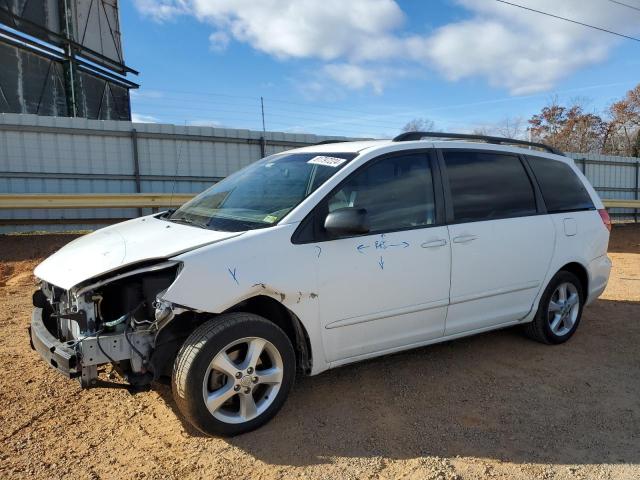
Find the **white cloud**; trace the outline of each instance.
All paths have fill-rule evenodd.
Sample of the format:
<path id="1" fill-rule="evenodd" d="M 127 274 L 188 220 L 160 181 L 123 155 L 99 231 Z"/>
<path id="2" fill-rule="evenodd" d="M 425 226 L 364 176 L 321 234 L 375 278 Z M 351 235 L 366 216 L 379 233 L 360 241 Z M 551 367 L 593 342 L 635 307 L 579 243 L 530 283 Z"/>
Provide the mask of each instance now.
<path id="1" fill-rule="evenodd" d="M 229 1 L 191 0 L 193 14 L 201 20 L 207 21 L 228 32 L 235 40 L 249 44 L 255 49 L 279 58 L 319 58 L 323 60 L 332 60 L 340 58 L 367 59 L 378 54 L 372 48 L 374 44 L 379 44 L 377 48 L 388 49 L 389 31 L 401 25 L 404 19 L 402 11 L 393 0 L 298 0 L 294 1 L 278 0 L 243 0 Z"/>
<path id="2" fill-rule="evenodd" d="M 232 40 L 250 45 L 254 49 L 279 59 L 315 59 L 323 63 L 319 70 L 331 81 L 348 89 L 369 89 L 379 94 L 399 64 L 411 63 L 437 72 L 453 81 L 475 77 L 484 78 L 491 85 L 507 89 L 512 95 L 548 91 L 565 77 L 582 68 L 603 61 L 620 39 L 608 34 L 494 1 L 482 0 L 456 0 L 468 13 L 468 18 L 446 24 L 429 33 L 402 31 L 406 17 L 394 0 L 213 0 L 134 0 L 139 11 L 158 21 L 167 21 L 178 15 L 191 15 L 215 28 L 210 37 L 211 49 L 223 51 Z M 566 0 L 517 0 L 519 4 L 630 35 L 640 34 L 640 22 L 634 12 L 622 6 L 602 1 Z M 429 2 L 423 2 L 424 8 L 436 8 Z M 327 83 L 319 80 L 315 88 Z"/>
<path id="3" fill-rule="evenodd" d="M 460 4 L 473 13 L 473 18 L 443 26 L 427 37 L 410 39 L 412 52 L 418 52 L 414 58 L 434 67 L 448 78 L 454 80 L 476 76 L 484 77 L 494 86 L 507 88 L 512 94 L 524 94 L 549 90 L 561 79 L 582 68 L 603 61 L 618 40 L 612 35 L 595 31 L 586 27 L 493 1 L 479 0 L 460 0 Z M 581 0 L 567 0 L 560 2 L 553 0 L 519 0 L 519 4 L 586 23 L 628 33 L 640 31 L 640 22 L 633 20 L 626 9 L 602 2 L 585 2 Z"/>
<path id="4" fill-rule="evenodd" d="M 340 64 L 329 64 L 325 66 L 323 70 L 330 79 L 349 89 L 357 90 L 369 87 L 377 94 L 382 94 L 384 81 L 382 77 L 376 70 L 362 67 L 357 65 L 345 63 Z"/>
<path id="5" fill-rule="evenodd" d="M 389 33 L 404 22 L 404 13 L 393 0 L 261 0 L 257 2 L 253 0 L 134 0 L 139 11 L 155 20 L 166 21 L 179 14 L 191 14 L 199 20 L 214 25 L 218 32 L 225 32 L 236 40 L 250 45 L 255 49 L 279 58 L 319 58 L 325 60 L 344 58 L 365 60 L 379 57 L 381 52 L 391 53 L 397 51 L 397 39 Z"/>
<path id="6" fill-rule="evenodd" d="M 149 90 L 146 89 L 142 90 L 130 90 L 131 97 L 137 100 L 140 99 L 158 99 L 164 97 L 164 92 L 156 90 Z"/>
<path id="7" fill-rule="evenodd" d="M 189 9 L 186 1 L 180 0 L 133 0 L 136 7 L 140 12 L 158 22 L 163 22 L 174 19 L 176 16 L 189 13 Z"/>
<path id="8" fill-rule="evenodd" d="M 230 37 L 226 32 L 222 31 L 216 31 L 209 36 L 210 46 L 211 50 L 215 52 L 223 52 L 227 48 L 230 41 Z"/>
<path id="9" fill-rule="evenodd" d="M 196 120 L 192 120 L 185 122 L 189 126 L 195 126 L 214 127 L 218 127 L 222 126 L 222 123 L 218 121 L 209 119 L 194 119 Z"/>
<path id="10" fill-rule="evenodd" d="M 157 117 L 150 115 L 134 113 L 132 113 L 132 122 L 137 123 L 157 123 L 160 121 Z"/>
<path id="11" fill-rule="evenodd" d="M 320 71 L 320 76 L 315 72 L 318 79 L 311 82 L 311 87 L 315 86 L 317 96 L 324 98 L 326 93 L 332 91 L 330 83 L 351 90 L 357 90 L 370 89 L 374 94 L 378 95 L 382 94 L 386 85 L 396 79 L 406 77 L 414 74 L 403 67 L 391 67 L 382 63 L 365 64 L 345 63 L 329 63 L 323 66 Z M 339 92 L 333 92 L 334 97 L 338 96 Z M 309 85 L 304 90 L 309 92 Z"/>

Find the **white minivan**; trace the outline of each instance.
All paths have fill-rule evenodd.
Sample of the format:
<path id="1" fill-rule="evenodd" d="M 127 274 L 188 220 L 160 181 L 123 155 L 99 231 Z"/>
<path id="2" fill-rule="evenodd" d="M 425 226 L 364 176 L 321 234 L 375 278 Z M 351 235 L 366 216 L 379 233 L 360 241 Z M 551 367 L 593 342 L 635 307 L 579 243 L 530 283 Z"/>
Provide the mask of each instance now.
<path id="1" fill-rule="evenodd" d="M 309 375 L 368 358 L 518 324 L 529 337 L 549 345 L 566 342 L 578 328 L 583 308 L 604 292 L 612 265 L 606 253 L 611 225 L 600 198 L 571 160 L 545 145 L 494 137 L 412 131 L 390 140 L 321 144 L 271 155 L 224 179 L 176 210 L 143 217 L 107 227 L 73 241 L 39 265 L 35 271 L 41 286 L 33 295 L 34 308 L 30 328 L 31 345 L 47 363 L 85 387 L 102 385 L 97 367 L 111 362 L 132 385 L 142 385 L 170 377 L 175 401 L 186 419 L 205 434 L 234 435 L 254 429 L 271 419 L 282 406 L 298 374 Z"/>

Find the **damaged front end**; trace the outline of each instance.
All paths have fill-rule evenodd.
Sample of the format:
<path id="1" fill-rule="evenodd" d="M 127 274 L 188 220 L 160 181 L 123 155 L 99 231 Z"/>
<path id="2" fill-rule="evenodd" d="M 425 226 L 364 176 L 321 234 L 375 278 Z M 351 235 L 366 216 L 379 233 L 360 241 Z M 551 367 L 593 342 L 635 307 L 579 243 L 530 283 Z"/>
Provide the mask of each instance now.
<path id="1" fill-rule="evenodd" d="M 182 335 L 165 327 L 177 316 L 185 317 L 184 330 L 195 320 L 196 313 L 188 309 L 163 301 L 162 295 L 178 276 L 182 263 L 175 261 L 162 261 L 131 266 L 127 269 L 97 277 L 66 290 L 43 281 L 33 296 L 34 309 L 29 330 L 32 345 L 49 365 L 71 378 L 78 378 L 83 388 L 98 385 L 98 366 L 111 362 L 132 385 L 145 385 L 167 373 L 167 366 L 176 352 Z"/>

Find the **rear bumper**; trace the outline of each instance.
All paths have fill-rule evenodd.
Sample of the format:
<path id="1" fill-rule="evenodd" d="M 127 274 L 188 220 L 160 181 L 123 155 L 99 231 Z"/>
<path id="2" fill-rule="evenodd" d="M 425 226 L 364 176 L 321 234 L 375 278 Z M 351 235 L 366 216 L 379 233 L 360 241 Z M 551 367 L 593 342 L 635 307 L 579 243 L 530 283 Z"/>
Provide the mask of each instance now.
<path id="1" fill-rule="evenodd" d="M 31 323 L 29 327 L 29 331 L 31 347 L 37 352 L 47 364 L 69 378 L 74 378 L 79 377 L 81 373 L 78 369 L 78 360 L 75 347 L 70 346 L 75 344 L 75 342 L 61 342 L 48 331 L 44 323 L 43 316 L 43 308 L 34 307 L 32 315 Z"/>
<path id="2" fill-rule="evenodd" d="M 591 261 L 588 266 L 589 280 L 589 290 L 586 303 L 588 305 L 598 298 L 604 291 L 607 285 L 612 265 L 610 258 L 605 254 Z"/>

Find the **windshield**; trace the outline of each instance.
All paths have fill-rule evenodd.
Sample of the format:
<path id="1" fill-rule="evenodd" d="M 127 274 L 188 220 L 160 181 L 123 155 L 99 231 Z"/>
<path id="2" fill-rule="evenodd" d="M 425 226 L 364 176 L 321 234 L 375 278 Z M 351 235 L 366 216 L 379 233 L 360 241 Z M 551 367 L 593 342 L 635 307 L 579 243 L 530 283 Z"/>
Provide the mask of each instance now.
<path id="1" fill-rule="evenodd" d="M 356 153 L 283 153 L 264 158 L 237 172 L 211 187 L 175 211 L 168 219 L 171 221 L 224 231 L 241 231 L 267 227 L 276 223 L 303 200 L 357 155 Z"/>

